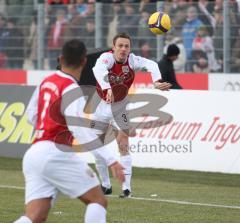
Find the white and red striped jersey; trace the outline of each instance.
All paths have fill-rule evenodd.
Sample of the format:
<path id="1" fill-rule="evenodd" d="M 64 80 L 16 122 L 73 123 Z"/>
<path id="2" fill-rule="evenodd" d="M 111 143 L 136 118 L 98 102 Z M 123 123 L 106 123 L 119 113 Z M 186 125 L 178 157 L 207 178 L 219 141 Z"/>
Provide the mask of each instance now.
<path id="1" fill-rule="evenodd" d="M 96 63 L 93 68 L 93 72 L 97 82 L 96 88 L 99 95 L 102 99 L 106 100 L 106 96 L 107 90 L 111 88 L 113 92 L 115 102 L 123 100 L 127 96 L 129 88 L 130 88 L 134 80 L 136 70 L 145 70 L 151 73 L 152 81 L 155 82 L 161 80 L 161 74 L 158 67 L 157 63 L 151 60 L 138 56 L 137 56 L 132 53 L 130 53 L 126 61 L 121 64 L 116 62 L 112 51 L 101 54 Z"/>
<path id="2" fill-rule="evenodd" d="M 36 129 L 36 133 L 34 143 L 38 141 L 49 140 L 61 144 L 72 145 L 73 137 L 67 126 L 67 124 L 64 115 L 61 110 L 62 96 L 67 91 L 75 87 L 79 87 L 75 79 L 69 75 L 59 71 L 45 78 L 36 91 L 33 96 L 31 100 L 27 110 L 30 121 L 34 124 Z"/>

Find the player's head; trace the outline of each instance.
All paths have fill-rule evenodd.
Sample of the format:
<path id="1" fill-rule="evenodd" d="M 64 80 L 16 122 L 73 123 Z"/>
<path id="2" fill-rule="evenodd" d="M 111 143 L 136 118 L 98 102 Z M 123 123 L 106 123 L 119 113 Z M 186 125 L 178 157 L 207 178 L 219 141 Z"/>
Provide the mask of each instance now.
<path id="1" fill-rule="evenodd" d="M 126 60 L 130 52 L 131 48 L 131 40 L 130 36 L 125 33 L 118 33 L 113 39 L 113 53 L 115 58 L 117 62 L 122 63 L 124 63 Z"/>
<path id="2" fill-rule="evenodd" d="M 170 44 L 167 49 L 167 56 L 170 60 L 175 61 L 178 57 L 179 53 L 180 55 L 180 50 L 178 46 L 175 44 Z"/>
<path id="3" fill-rule="evenodd" d="M 59 59 L 60 65 L 61 67 L 65 67 L 73 69 L 83 68 L 85 66 L 86 62 L 86 57 L 87 51 L 86 47 L 84 43 L 76 39 L 72 39 L 74 40 L 67 41 L 63 46 L 60 58 Z"/>

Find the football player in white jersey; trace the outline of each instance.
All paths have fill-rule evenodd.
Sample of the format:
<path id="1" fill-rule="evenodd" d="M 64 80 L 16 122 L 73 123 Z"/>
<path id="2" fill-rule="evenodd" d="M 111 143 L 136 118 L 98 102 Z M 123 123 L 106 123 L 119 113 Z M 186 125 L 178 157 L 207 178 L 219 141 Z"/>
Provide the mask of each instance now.
<path id="1" fill-rule="evenodd" d="M 123 198 L 132 196 L 131 195 L 132 159 L 128 147 L 129 144 L 128 139 L 129 122 L 128 113 L 126 109 L 128 91 L 134 81 L 135 71 L 144 69 L 151 73 L 153 83 L 155 88 L 162 90 L 169 90 L 171 84 L 161 81 L 161 75 L 157 63 L 151 60 L 135 55 L 131 52 L 131 37 L 124 33 L 119 33 L 113 39 L 113 44 L 112 51 L 105 52 L 98 58 L 94 67 L 93 68 L 93 72 L 97 82 L 96 88 L 101 101 L 96 110 L 94 117 L 97 120 L 102 122 L 111 123 L 115 128 L 116 138 L 121 156 L 120 161 L 124 168 L 125 180 L 122 185 L 122 189 L 123 193 L 119 196 Z M 96 167 L 100 176 L 103 190 L 105 194 L 112 194 L 112 189 L 109 177 L 108 168 L 104 159 L 103 159 L 95 153 Z"/>
<path id="2" fill-rule="evenodd" d="M 72 40 L 64 44 L 60 58 L 61 71 L 56 72 L 44 79 L 33 95 L 27 110 L 28 119 L 36 127 L 36 136 L 32 145 L 25 154 L 23 160 L 23 171 L 25 179 L 25 205 L 26 203 L 25 215 L 16 220 L 15 223 L 38 223 L 46 221 L 49 211 L 55 200 L 59 192 L 67 195 L 72 198 L 78 198 L 87 205 L 84 223 L 106 223 L 106 213 L 107 201 L 103 193 L 98 180 L 95 174 L 92 170 L 81 158 L 75 151 L 72 146 L 73 138 L 76 138 L 81 143 L 89 134 L 85 135 L 88 130 L 92 133 L 92 129 L 84 127 L 70 121 L 74 117 L 78 120 L 82 117 L 79 115 L 85 104 L 85 100 L 78 82 L 83 68 L 86 62 L 86 50 L 85 45 L 80 41 L 76 40 Z M 100 153 L 99 156 L 106 160 L 107 164 L 111 169 L 114 176 L 121 182 L 125 179 L 121 164 L 107 155 L 109 151 L 104 151 L 104 147 L 100 147 L 95 153 Z"/>

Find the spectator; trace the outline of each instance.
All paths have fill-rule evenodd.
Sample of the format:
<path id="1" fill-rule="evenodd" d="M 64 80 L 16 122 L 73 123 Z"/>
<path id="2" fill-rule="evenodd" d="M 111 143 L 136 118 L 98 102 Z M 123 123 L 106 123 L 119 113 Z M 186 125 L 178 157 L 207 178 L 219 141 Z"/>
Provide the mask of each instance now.
<path id="1" fill-rule="evenodd" d="M 192 71 L 196 73 L 209 73 L 210 71 L 208 62 L 206 53 L 201 50 L 195 50 L 194 52 L 193 50 L 192 56 L 193 62 L 193 66 Z"/>
<path id="2" fill-rule="evenodd" d="M 28 37 L 27 38 L 27 48 L 28 50 L 27 55 L 29 56 L 30 62 L 31 62 L 34 69 L 38 68 L 37 67 L 37 18 L 35 17 L 34 16 L 31 24 L 30 27 L 30 32 Z"/>
<path id="3" fill-rule="evenodd" d="M 220 65 L 218 64 L 216 59 L 214 50 L 213 41 L 211 37 L 208 34 L 207 28 L 204 26 L 200 26 L 197 32 L 197 36 L 194 38 L 193 43 L 193 50 L 201 50 L 206 53 L 209 65 L 210 72 L 211 71 L 215 72 L 218 71 L 220 69 Z"/>
<path id="4" fill-rule="evenodd" d="M 140 40 L 139 43 L 139 55 L 148 59 L 153 59 L 151 52 L 151 47 L 149 41 L 145 40 Z"/>
<path id="5" fill-rule="evenodd" d="M 128 3 L 126 3 L 125 2 L 124 7 L 125 14 L 122 14 L 120 17 L 119 22 L 118 33 L 126 33 L 131 36 L 136 36 L 136 34 L 138 30 L 139 16 L 135 11 L 134 6 Z M 132 43 L 132 47 L 135 48 L 136 48 L 137 44 L 136 40 L 135 42 Z"/>
<path id="6" fill-rule="evenodd" d="M 22 26 L 22 29 L 24 36 L 28 36 L 29 34 L 29 27 L 32 21 L 32 18 L 36 13 L 34 8 L 36 5 L 35 1 L 31 0 L 7 0 L 6 2 L 6 6 L 8 18 L 15 19 L 17 27 L 18 25 Z"/>
<path id="7" fill-rule="evenodd" d="M 167 49 L 170 44 L 176 44 L 180 51 L 180 52 L 177 59 L 173 62 L 175 71 L 178 72 L 185 72 L 186 58 L 186 52 L 181 38 L 176 35 L 175 34 L 175 30 L 172 29 L 172 30 L 167 33 L 166 36 L 166 38 L 164 50 L 165 55 L 167 53 Z"/>
<path id="8" fill-rule="evenodd" d="M 6 66 L 7 61 L 6 50 L 6 42 L 7 38 L 6 40 L 7 35 L 6 20 L 2 14 L 0 14 L 0 68 L 5 68 Z"/>
<path id="9" fill-rule="evenodd" d="M 139 6 L 139 11 L 140 13 L 145 11 L 146 12 L 150 13 L 151 14 L 154 10 L 156 7 L 156 5 L 152 3 L 156 3 L 156 1 L 154 0 L 141 0 Z"/>
<path id="10" fill-rule="evenodd" d="M 210 71 L 208 64 L 207 58 L 205 57 L 200 57 L 197 61 L 193 66 L 193 72 L 196 73 L 209 73 Z"/>
<path id="11" fill-rule="evenodd" d="M 75 17 L 74 17 L 69 21 L 63 36 L 64 42 L 68 41 L 74 38 L 78 38 L 78 39 L 83 37 L 84 31 L 85 29 L 86 19 L 79 16 L 80 15 L 75 15 Z"/>
<path id="12" fill-rule="evenodd" d="M 86 5 L 87 7 L 85 11 L 81 14 L 79 14 L 83 17 L 93 17 L 95 12 L 95 4 L 92 3 L 91 5 L 90 3 Z"/>
<path id="13" fill-rule="evenodd" d="M 138 28 L 137 35 L 140 39 L 141 42 L 141 39 L 144 39 L 152 43 L 154 43 L 155 37 L 154 40 L 151 40 L 151 39 L 153 36 L 151 32 L 148 27 L 148 20 L 150 16 L 150 13 L 146 11 L 142 11 L 140 15 L 140 18 L 138 24 Z M 152 44 L 152 47 L 157 46 L 156 45 L 156 44 L 153 46 Z"/>
<path id="14" fill-rule="evenodd" d="M 218 64 L 220 64 L 222 68 L 222 66 L 223 62 L 223 13 L 222 9 L 216 9 L 214 10 L 215 26 L 213 40 L 214 50 L 215 48 L 215 54 Z M 222 69 L 221 67 L 221 71 Z"/>
<path id="15" fill-rule="evenodd" d="M 6 4 L 5 0 L 0 0 L 0 14 L 4 14 L 6 11 Z"/>
<path id="16" fill-rule="evenodd" d="M 171 5 L 169 13 L 170 16 L 172 21 L 172 25 L 173 23 L 175 27 L 175 32 L 176 36 L 181 36 L 182 28 L 186 20 L 186 16 L 188 7 L 186 0 L 174 0 L 170 3 Z"/>
<path id="17" fill-rule="evenodd" d="M 64 34 L 66 30 L 67 25 L 66 14 L 65 10 L 59 9 L 58 9 L 56 13 L 56 16 L 54 24 L 52 24 L 48 33 L 48 44 L 47 42 L 48 48 L 48 53 L 49 63 L 50 69 L 55 69 L 57 65 L 57 61 L 56 60 L 58 57 L 60 53 L 64 40 Z"/>
<path id="18" fill-rule="evenodd" d="M 183 41 L 185 49 L 186 49 L 187 59 L 190 60 L 191 60 L 192 48 L 192 44 L 195 37 L 198 29 L 202 24 L 202 23 L 198 18 L 197 11 L 195 7 L 192 6 L 188 8 L 187 13 L 187 20 L 185 24 L 183 25 L 182 34 Z M 190 71 L 191 69 L 191 64 L 189 63 L 187 63 L 186 71 Z"/>
<path id="19" fill-rule="evenodd" d="M 84 33 L 84 39 L 83 43 L 84 42 L 86 46 L 89 51 L 93 50 L 93 49 L 95 46 L 95 21 L 92 19 L 88 19 L 86 22 L 85 29 L 83 33 Z"/>
<path id="20" fill-rule="evenodd" d="M 232 50 L 231 61 L 231 71 L 234 72 L 239 73 L 240 71 L 240 27 L 238 30 L 238 37 L 234 45 Z"/>
<path id="21" fill-rule="evenodd" d="M 9 19 L 7 22 L 7 33 L 6 39 L 7 37 L 6 46 L 6 52 L 8 60 L 8 67 L 12 69 L 21 69 L 23 68 L 24 56 L 24 37 L 22 32 L 17 26 L 16 28 L 16 23 L 14 19 Z"/>
<path id="22" fill-rule="evenodd" d="M 180 51 L 177 45 L 173 44 L 172 44 L 168 46 L 167 51 L 167 52 L 163 57 L 158 63 L 159 69 L 161 73 L 163 82 L 167 82 L 171 84 L 171 89 L 182 89 L 177 80 L 176 77 L 175 71 L 173 65 L 173 61 L 175 61 L 180 53 Z"/>
<path id="23" fill-rule="evenodd" d="M 199 18 L 203 23 L 206 27 L 209 34 L 211 37 L 213 34 L 213 29 L 215 26 L 214 22 L 215 23 L 213 15 L 212 16 L 214 9 L 214 3 L 207 0 L 199 0 L 198 2 L 198 6 L 197 6 L 199 13 Z"/>
<path id="24" fill-rule="evenodd" d="M 85 16 L 83 15 L 87 13 L 87 4 L 83 1 L 85 0 L 76 0 L 71 3 L 73 4 L 69 6 L 70 8 L 71 14 L 72 14 L 71 16 L 73 17 L 77 15 L 81 17 Z"/>
<path id="25" fill-rule="evenodd" d="M 53 0 L 48 2 L 48 6 L 47 4 L 46 6 L 48 14 L 48 20 L 49 18 L 48 25 L 50 26 L 55 22 L 57 10 L 62 9 L 60 10 L 65 10 L 67 13 L 67 5 L 64 4 L 63 0 Z"/>
<path id="26" fill-rule="evenodd" d="M 123 13 L 122 4 L 121 4 L 117 2 L 118 3 L 113 3 L 112 8 L 113 12 L 112 13 L 112 18 L 110 20 L 108 27 L 107 44 L 108 47 L 111 47 L 112 45 L 112 41 L 113 37 L 117 34 L 117 31 L 119 23 L 120 14 L 122 14 Z"/>
<path id="27" fill-rule="evenodd" d="M 68 4 L 69 2 L 69 0 L 47 0 L 47 3 L 52 5 L 55 4 Z"/>

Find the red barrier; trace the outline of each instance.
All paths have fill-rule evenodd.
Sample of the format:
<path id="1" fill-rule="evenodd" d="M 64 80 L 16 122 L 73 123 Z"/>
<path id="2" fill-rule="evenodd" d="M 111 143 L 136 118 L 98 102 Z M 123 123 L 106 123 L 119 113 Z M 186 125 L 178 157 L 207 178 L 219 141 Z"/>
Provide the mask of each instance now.
<path id="1" fill-rule="evenodd" d="M 27 71 L 23 70 L 0 70 L 0 83 L 7 84 L 27 84 Z"/>
<path id="2" fill-rule="evenodd" d="M 42 76 L 35 76 L 39 73 L 48 73 L 48 71 L 42 71 L 34 72 L 22 70 L 0 70 L 0 83 L 15 84 L 17 84 L 38 85 L 39 83 L 42 78 Z M 181 74 L 177 74 L 177 79 L 182 87 L 184 88 L 182 89 L 201 90 L 208 90 L 208 81 L 208 74 L 196 73 L 183 73 Z M 134 83 L 134 87 L 138 88 L 142 88 L 146 87 L 147 88 L 152 86 L 152 81 L 150 73 L 146 72 L 137 72 L 135 78 Z"/>
<path id="3" fill-rule="evenodd" d="M 177 79 L 179 82 L 179 84 L 184 88 L 182 89 L 201 90 L 208 90 L 208 74 L 196 73 L 180 73 L 182 74 L 177 74 Z M 152 81 L 150 73 L 144 72 L 138 72 L 135 77 L 134 86 L 137 87 L 148 87 L 152 85 Z"/>

